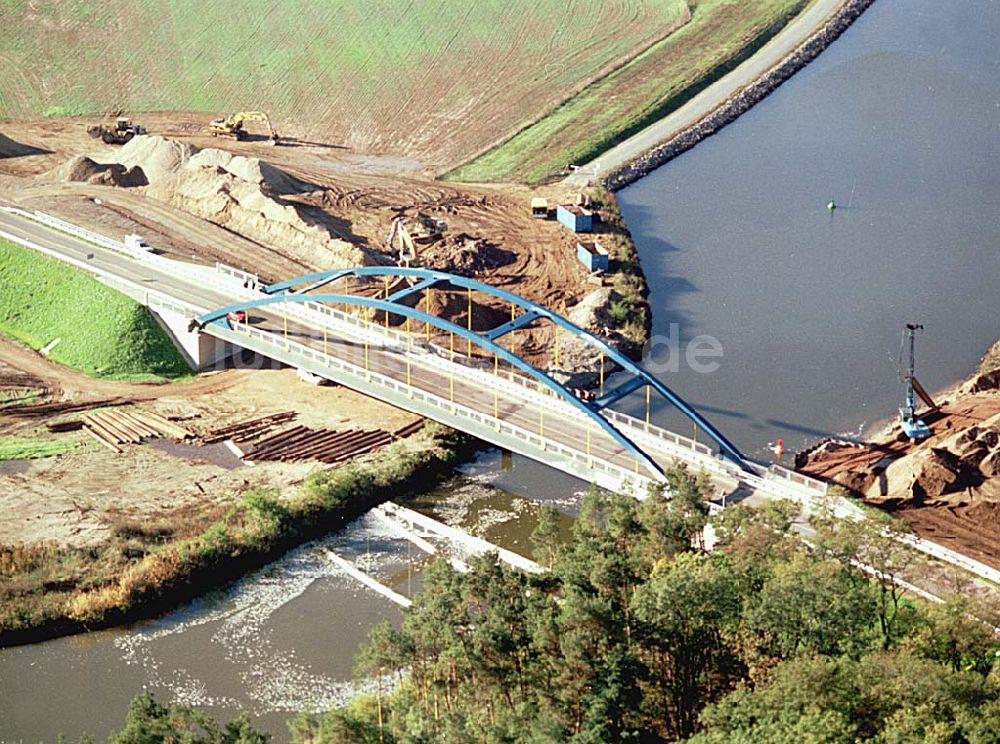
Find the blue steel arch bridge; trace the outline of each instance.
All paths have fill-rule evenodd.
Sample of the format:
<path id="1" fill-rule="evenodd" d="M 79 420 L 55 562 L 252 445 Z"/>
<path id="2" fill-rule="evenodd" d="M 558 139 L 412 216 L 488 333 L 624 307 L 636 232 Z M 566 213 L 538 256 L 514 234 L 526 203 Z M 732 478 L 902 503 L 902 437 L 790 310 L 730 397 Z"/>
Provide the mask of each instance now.
<path id="1" fill-rule="evenodd" d="M 198 330 L 388 401 L 606 487 L 641 486 L 664 479 L 664 466 L 676 459 L 734 475 L 755 473 L 754 467 L 725 436 L 693 406 L 634 361 L 597 336 L 542 305 L 507 290 L 461 276 L 426 268 L 379 266 L 323 271 L 278 282 L 247 293 L 255 295 L 196 317 Z M 554 325 L 556 345 L 560 331 L 594 349 L 601 357 L 601 392 L 587 399 L 501 343 L 506 335 L 544 323 Z M 662 398 L 690 419 L 704 436 L 701 444 L 650 425 L 614 410 L 613 406 L 626 397 L 644 389 L 648 407 L 651 396 Z M 419 299 L 436 290 L 466 293 L 469 307 L 464 326 L 419 307 Z M 511 307 L 511 319 L 485 329 L 472 329 L 472 293 L 479 293 Z M 625 372 L 617 375 L 615 387 L 604 390 L 604 359 Z M 493 373 L 469 363 L 473 346 L 493 362 Z M 448 348 L 427 342 L 431 328 L 449 337 Z M 385 288 L 375 296 L 356 290 L 357 285 L 380 285 Z M 389 317 L 402 322 L 405 332 L 389 328 Z M 411 330 L 415 322 L 429 330 L 423 338 Z M 468 354 L 455 352 L 455 339 L 465 344 Z M 383 316 L 384 325 L 370 318 Z"/>

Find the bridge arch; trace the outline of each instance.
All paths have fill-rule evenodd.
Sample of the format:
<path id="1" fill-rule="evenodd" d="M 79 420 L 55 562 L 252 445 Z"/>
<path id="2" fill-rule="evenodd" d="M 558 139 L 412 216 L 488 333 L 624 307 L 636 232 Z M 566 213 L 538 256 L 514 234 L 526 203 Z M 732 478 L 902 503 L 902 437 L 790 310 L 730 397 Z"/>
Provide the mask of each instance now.
<path id="1" fill-rule="evenodd" d="M 429 324 L 471 341 L 490 353 L 495 354 L 548 387 L 595 423 L 602 430 L 634 456 L 659 480 L 665 479 L 662 469 L 644 452 L 600 414 L 598 410 L 578 398 L 564 386 L 550 376 L 493 341 L 444 319 L 407 306 L 375 298 L 336 294 L 313 294 L 305 295 L 296 293 L 275 295 L 227 306 L 198 317 L 195 321 L 200 328 L 212 323 L 222 323 L 229 313 L 289 302 L 319 302 L 371 308 L 396 314 Z"/>
<path id="2" fill-rule="evenodd" d="M 730 441 L 690 404 L 646 370 L 600 338 L 540 304 L 509 291 L 473 279 L 435 270 L 417 267 L 371 266 L 318 272 L 267 285 L 262 290 L 268 297 L 219 310 L 199 318 L 198 322 L 213 322 L 233 309 L 247 309 L 284 301 L 306 301 L 329 302 L 368 307 L 415 319 L 456 334 L 497 355 L 541 382 L 593 419 L 611 436 L 635 455 L 655 473 L 662 475 L 662 471 L 626 437 L 608 422 L 599 412 L 627 395 L 648 385 L 652 390 L 680 411 L 719 446 L 721 455 L 746 471 L 753 472 L 748 462 Z M 593 402 L 585 403 L 547 374 L 495 343 L 496 339 L 508 332 L 539 319 L 545 319 L 599 350 L 633 377 Z M 409 307 L 398 302 L 404 296 L 442 284 L 479 292 L 509 303 L 526 311 L 519 318 L 485 332 L 470 331 L 451 322 Z M 368 278 L 405 277 L 417 280 L 416 284 L 387 298 L 369 298 L 340 294 L 308 294 L 314 290 L 347 277 Z"/>

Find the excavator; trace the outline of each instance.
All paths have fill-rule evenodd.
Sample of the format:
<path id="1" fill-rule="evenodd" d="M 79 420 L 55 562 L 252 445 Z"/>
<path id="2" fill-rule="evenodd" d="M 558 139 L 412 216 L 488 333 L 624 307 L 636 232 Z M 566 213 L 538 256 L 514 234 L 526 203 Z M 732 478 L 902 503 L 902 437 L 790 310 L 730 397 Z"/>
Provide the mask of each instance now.
<path id="1" fill-rule="evenodd" d="M 214 136 L 224 136 L 239 140 L 245 140 L 249 135 L 244 126 L 245 122 L 252 121 L 264 122 L 268 128 L 271 144 L 279 144 L 279 136 L 272 125 L 266 113 L 257 111 L 247 111 L 232 114 L 227 117 L 219 118 L 211 121 L 208 127 L 208 132 Z"/>
<path id="2" fill-rule="evenodd" d="M 409 267 L 417 258 L 417 250 L 416 245 L 405 225 L 405 218 L 401 216 L 393 218 L 386 243 L 386 249 L 390 252 L 398 252 L 398 265 Z"/>

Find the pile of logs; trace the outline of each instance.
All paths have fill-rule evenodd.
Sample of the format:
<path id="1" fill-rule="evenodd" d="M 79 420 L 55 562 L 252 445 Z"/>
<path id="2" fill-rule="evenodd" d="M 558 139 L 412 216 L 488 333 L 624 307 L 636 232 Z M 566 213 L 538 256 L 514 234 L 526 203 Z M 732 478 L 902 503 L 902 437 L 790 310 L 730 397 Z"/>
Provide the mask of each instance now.
<path id="1" fill-rule="evenodd" d="M 249 420 L 210 430 L 195 437 L 193 443 L 199 445 L 204 445 L 216 443 L 229 439 L 236 443 L 252 440 L 269 433 L 275 426 L 293 420 L 296 416 L 295 411 L 287 411 Z"/>
<path id="2" fill-rule="evenodd" d="M 123 451 L 120 445 L 141 443 L 145 439 L 169 436 L 179 439 L 189 439 L 193 434 L 177 424 L 151 412 L 127 412 L 119 410 L 105 410 L 83 414 L 81 418 L 84 430 L 91 436 L 105 446 L 119 454 Z"/>
<path id="3" fill-rule="evenodd" d="M 328 464 L 339 463 L 381 448 L 396 439 L 407 436 L 421 427 L 423 422 L 417 421 L 394 432 L 379 430 L 357 430 L 337 431 L 325 429 L 311 429 L 304 426 L 296 426 L 257 442 L 253 449 L 244 454 L 244 460 L 253 461 L 261 460 L 291 462 L 314 460 Z"/>
<path id="4" fill-rule="evenodd" d="M 302 426 L 296 426 L 260 441 L 248 452 L 244 454 L 244 459 L 251 461 L 264 460 L 288 462 L 315 460 L 330 464 L 340 462 L 384 446 L 393 440 L 392 434 L 383 430 L 364 431 L 360 430 L 337 431 L 325 429 L 312 429 Z"/>

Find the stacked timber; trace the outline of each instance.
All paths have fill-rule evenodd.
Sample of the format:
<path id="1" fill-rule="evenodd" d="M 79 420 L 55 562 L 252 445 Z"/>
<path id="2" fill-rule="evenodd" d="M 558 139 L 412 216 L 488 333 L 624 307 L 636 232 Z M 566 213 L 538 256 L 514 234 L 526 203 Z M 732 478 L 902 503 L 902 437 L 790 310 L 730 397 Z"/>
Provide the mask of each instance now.
<path id="1" fill-rule="evenodd" d="M 395 440 L 408 436 L 421 428 L 424 422 L 419 420 L 392 432 L 381 430 L 354 430 L 340 431 L 324 429 L 313 429 L 303 426 L 296 426 L 259 441 L 243 458 L 249 461 L 274 461 L 293 462 L 314 460 L 328 464 L 340 463 L 381 448 Z"/>
<path id="2" fill-rule="evenodd" d="M 47 426 L 48 431 L 54 433 L 61 433 L 80 430 L 83 426 L 83 421 L 79 420 L 71 420 L 67 421 L 48 423 Z"/>
<path id="3" fill-rule="evenodd" d="M 191 439 L 195 436 L 193 432 L 178 424 L 157 414 L 150 412 L 134 412 L 133 416 L 145 422 L 161 432 L 163 435 L 168 436 L 176 441 L 185 441 Z"/>
<path id="4" fill-rule="evenodd" d="M 337 431 L 324 429 L 312 429 L 302 426 L 297 426 L 260 441 L 248 452 L 244 455 L 244 460 L 264 460 L 290 462 L 313 460 L 329 464 L 341 462 L 382 447 L 394 439 L 391 433 L 381 430 L 368 431 L 360 430 Z"/>
<path id="5" fill-rule="evenodd" d="M 174 436 L 189 437 L 191 433 L 179 426 L 155 414 L 137 412 L 133 413 L 117 410 L 87 412 L 81 416 L 83 428 L 92 437 L 116 453 L 123 451 L 120 445 L 129 444 L 136 444 L 150 438 L 159 438 L 167 434 Z"/>
<path id="6" fill-rule="evenodd" d="M 396 439 L 401 439 L 407 437 L 421 429 L 424 425 L 425 422 L 422 418 L 412 423 L 404 426 L 393 432 L 392 436 Z"/>
<path id="7" fill-rule="evenodd" d="M 194 438 L 194 443 L 200 445 L 214 444 L 228 439 L 237 443 L 252 440 L 269 433 L 276 426 L 293 420 L 296 416 L 295 411 L 286 411 L 258 418 L 240 422 L 208 431 L 199 435 Z"/>

